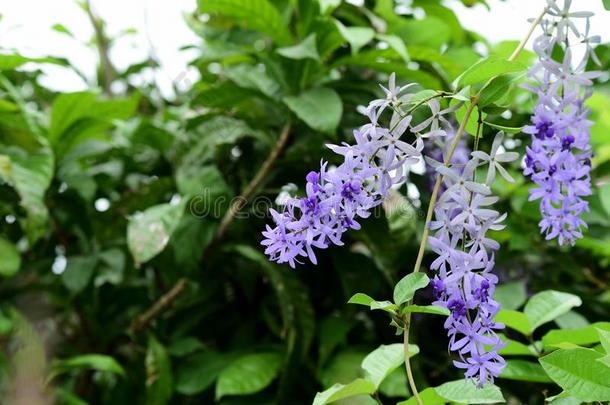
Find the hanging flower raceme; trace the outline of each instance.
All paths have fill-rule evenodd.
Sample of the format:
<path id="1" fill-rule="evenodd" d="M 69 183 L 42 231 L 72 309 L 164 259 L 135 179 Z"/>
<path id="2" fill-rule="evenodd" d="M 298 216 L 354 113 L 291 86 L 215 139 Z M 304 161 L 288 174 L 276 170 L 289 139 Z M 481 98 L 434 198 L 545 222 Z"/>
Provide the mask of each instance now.
<path id="1" fill-rule="evenodd" d="M 580 216 L 589 209 L 585 197 L 591 194 L 590 175 L 591 159 L 589 110 L 583 105 L 591 93 L 592 79 L 598 76 L 599 72 L 587 72 L 585 68 L 590 57 L 598 61 L 590 45 L 599 42 L 599 36 L 589 37 L 589 25 L 590 12 L 569 12 L 571 0 L 566 0 L 562 9 L 554 1 L 548 0 L 547 19 L 542 21 L 543 33 L 533 44 L 539 60 L 530 70 L 529 75 L 535 84 L 528 87 L 538 98 L 531 124 L 523 130 L 531 136 L 532 142 L 526 151 L 524 175 L 531 177 L 536 186 L 530 190 L 530 200 L 540 200 L 540 210 L 542 217 L 539 226 L 547 240 L 557 238 L 560 245 L 574 244 L 575 240 L 582 237 L 582 228 L 588 227 Z M 584 57 L 577 65 L 572 58 L 576 45 L 586 47 Z M 585 19 L 586 29 L 584 34 L 580 33 L 575 23 L 576 19 Z M 557 49 L 562 49 L 563 61 L 557 62 L 552 56 Z"/>
<path id="2" fill-rule="evenodd" d="M 497 278 L 492 272 L 494 265 L 494 253 L 501 245 L 486 235 L 487 231 L 504 229 L 502 223 L 505 217 L 490 207 L 499 199 L 491 194 L 490 186 L 498 173 L 508 181 L 513 180 L 501 165 L 519 158 L 517 152 L 500 152 L 503 134 L 499 133 L 494 139 L 490 154 L 475 150 L 465 165 L 453 164 L 444 165 L 429 159 L 430 163 L 443 178 L 444 193 L 440 197 L 435 208 L 435 218 L 429 225 L 434 234 L 428 241 L 430 246 L 437 255 L 430 268 L 438 273 L 432 281 L 435 304 L 449 309 L 450 314 L 444 325 L 448 332 L 450 351 L 456 353 L 459 359 L 454 362 L 455 366 L 465 370 L 465 376 L 477 382 L 481 386 L 497 377 L 506 363 L 497 351 L 505 345 L 495 331 L 505 327 L 493 320 L 501 306 L 493 298 Z M 485 179 L 484 183 L 478 183 L 477 169 Z"/>
<path id="3" fill-rule="evenodd" d="M 383 87 L 386 98 L 372 101 L 365 111 L 371 122 L 354 131 L 355 144 L 327 145 L 331 150 L 343 157 L 343 163 L 335 168 L 330 168 L 327 162 L 322 161 L 319 170 L 310 172 L 306 177 L 306 197 L 288 199 L 282 212 L 270 210 L 276 226 L 267 225 L 262 243 L 266 247 L 265 252 L 271 260 L 280 263 L 288 263 L 294 268 L 300 258 L 307 257 L 316 265 L 315 248 L 323 249 L 332 244 L 343 245 L 342 236 L 348 229 L 360 229 L 359 219 L 369 217 L 371 209 L 383 202 L 392 187 L 405 181 L 404 166 L 419 161 L 424 142 L 418 136 L 412 144 L 400 139 L 410 126 L 412 117 L 408 114 L 400 117 L 392 123 L 390 128 L 381 127 L 378 123 L 379 118 L 386 108 L 402 104 L 405 99 L 399 100 L 400 95 L 406 87 L 396 87 L 394 75 L 391 75 L 388 88 Z"/>

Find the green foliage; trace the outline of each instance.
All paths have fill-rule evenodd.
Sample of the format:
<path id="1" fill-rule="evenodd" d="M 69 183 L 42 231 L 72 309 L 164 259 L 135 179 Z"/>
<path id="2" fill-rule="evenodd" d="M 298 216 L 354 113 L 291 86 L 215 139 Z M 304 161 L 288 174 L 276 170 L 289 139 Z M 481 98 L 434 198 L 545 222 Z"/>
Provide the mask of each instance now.
<path id="1" fill-rule="evenodd" d="M 303 176 L 325 158 L 331 167 L 340 161 L 323 145 L 353 140 L 352 130 L 365 122 L 357 107 L 385 94 L 379 87 L 395 71 L 398 85 L 414 84 L 410 107 L 438 95 L 443 107 L 466 100 L 456 115 L 461 121 L 471 96 L 478 96 L 480 112 L 475 110 L 465 128 L 474 136 L 480 128 L 482 149 L 496 131 L 503 130 L 521 156 L 527 143 L 521 129 L 530 122 L 531 102 L 521 86 L 534 54 L 524 51 L 513 63 L 506 60 L 519 42 L 507 41 L 494 45 L 462 26 L 450 3 L 433 0 L 415 0 L 412 5 L 424 11 L 422 18 L 396 12 L 397 1 L 367 1 L 361 7 L 341 0 L 199 0 L 197 10 L 184 21 L 201 40 L 189 49 L 195 55 L 189 67 L 200 77 L 190 89 L 166 100 L 152 82 L 131 80 L 156 64 L 148 59 L 117 73 L 112 87 L 100 73 L 86 92 L 60 93 L 45 89 L 38 65 L 52 63 L 81 76 L 68 62 L 51 57 L 30 58 L 5 48 L 0 56 L 0 343 L 0 397 L 10 403 L 17 381 L 31 381 L 28 387 L 68 404 L 99 403 L 249 403 L 386 403 L 415 404 L 407 386 L 401 333 L 410 316 L 414 376 L 425 404 L 464 403 L 543 403 L 546 393 L 566 391 L 553 401 L 606 401 L 610 368 L 608 266 L 610 262 L 610 189 L 607 184 L 610 158 L 610 104 L 607 84 L 599 84 L 591 100 L 594 195 L 590 197 L 589 229 L 573 249 L 555 248 L 538 235 L 538 208 L 528 200 L 529 182 L 521 178 L 518 163 L 509 168 L 517 184 L 495 183 L 499 210 L 509 212 L 507 228 L 492 235 L 503 244 L 495 263 L 501 279 L 495 298 L 504 305 L 496 320 L 505 324 L 507 366 L 495 385 L 478 390 L 453 368 L 442 323 L 450 311 L 434 306 L 428 283 L 431 254 L 426 253 L 420 273 L 409 274 L 417 254 L 428 198 L 428 178 L 409 172 L 409 191 L 419 190 L 417 199 L 402 186 L 369 218 L 361 221 L 362 230 L 345 234 L 345 246 L 319 252 L 317 269 L 305 265 L 294 270 L 268 262 L 258 241 L 278 192 L 289 183 L 297 184 L 296 195 L 304 195 Z M 220 226 L 233 198 L 249 194 L 229 225 Z M 78 41 L 63 20 L 51 28 L 69 41 Z M 599 45 L 598 54 L 608 71 L 609 46 Z M 274 149 L 284 127 L 290 130 L 281 150 Z M 426 108 L 415 108 L 414 120 L 425 119 Z M 515 39 L 527 31 L 525 23 L 514 32 Z M 486 46 L 488 58 L 480 58 L 480 45 Z M 462 1 L 467 7 L 484 1 Z"/>

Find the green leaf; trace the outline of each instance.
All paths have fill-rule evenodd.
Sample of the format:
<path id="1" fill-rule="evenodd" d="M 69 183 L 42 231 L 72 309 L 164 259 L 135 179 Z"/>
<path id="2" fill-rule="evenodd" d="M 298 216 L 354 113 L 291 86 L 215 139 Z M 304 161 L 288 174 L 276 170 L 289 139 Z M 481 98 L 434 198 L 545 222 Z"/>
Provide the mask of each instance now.
<path id="1" fill-rule="evenodd" d="M 532 326 L 532 331 L 542 324 L 552 321 L 557 317 L 567 312 L 574 307 L 581 305 L 582 301 L 578 296 L 572 294 L 549 290 L 537 294 L 530 298 L 525 306 L 524 311 Z"/>
<path id="2" fill-rule="evenodd" d="M 366 27 L 347 27 L 337 20 L 335 20 L 335 23 L 339 32 L 343 37 L 350 45 L 352 54 L 357 54 L 360 49 L 365 45 L 371 41 L 375 36 L 375 32 L 372 28 Z"/>
<path id="3" fill-rule="evenodd" d="M 4 238 L 0 237 L 0 257 L 2 258 L 0 261 L 0 276 L 8 278 L 14 276 L 19 270 L 21 266 L 21 258 L 19 253 L 17 249 L 13 243 L 8 240 Z"/>
<path id="4" fill-rule="evenodd" d="M 527 381 L 545 383 L 551 383 L 552 381 L 547 375 L 543 368 L 539 364 L 523 360 L 514 360 L 512 359 L 507 361 L 506 365 L 499 377 L 500 378 L 521 381 Z"/>
<path id="5" fill-rule="evenodd" d="M 528 346 L 518 341 L 513 340 L 506 338 L 503 334 L 498 334 L 503 341 L 508 344 L 497 352 L 504 356 L 508 355 L 529 356 L 537 356 L 536 351 L 530 346 Z"/>
<path id="6" fill-rule="evenodd" d="M 59 375 L 71 371 L 90 370 L 94 370 L 114 373 L 122 376 L 126 375 L 125 371 L 121 365 L 111 356 L 99 354 L 87 354 L 54 361 L 48 379 L 50 380 Z"/>
<path id="7" fill-rule="evenodd" d="M 192 354 L 193 353 L 204 348 L 204 346 L 201 341 L 194 337 L 190 336 L 182 337 L 175 340 L 169 345 L 168 350 L 169 353 L 174 356 L 180 357 Z"/>
<path id="8" fill-rule="evenodd" d="M 599 337 L 599 340 L 606 353 L 610 355 L 610 323 L 605 322 L 607 323 L 603 323 L 603 329 L 602 327 L 602 323 L 594 325 Z"/>
<path id="9" fill-rule="evenodd" d="M 563 349 L 557 350 L 546 356 L 542 357 L 539 361 L 549 376 L 562 388 L 573 396 L 583 401 L 591 402 L 596 401 L 606 401 L 610 400 L 610 368 L 596 360 L 604 356 L 598 352 L 590 349 L 578 348 L 573 349 Z"/>
<path id="10" fill-rule="evenodd" d="M 423 313 L 439 315 L 448 316 L 451 312 L 446 308 L 433 305 L 422 306 L 416 305 L 410 305 L 402 309 L 402 313 Z"/>
<path id="11" fill-rule="evenodd" d="M 610 11 L 610 0 L 602 0 L 603 5 L 606 10 Z"/>
<path id="12" fill-rule="evenodd" d="M 66 267 L 61 276 L 62 281 L 67 288 L 74 293 L 77 293 L 81 291 L 89 284 L 98 261 L 97 257 L 93 256 L 74 256 L 72 257 L 68 257 Z"/>
<path id="13" fill-rule="evenodd" d="M 558 344 L 565 343 L 570 343 L 583 346 L 593 344 L 599 342 L 599 337 L 598 330 L 603 330 L 610 331 L 610 322 L 600 322 L 585 327 L 574 329 L 569 329 L 559 330 L 555 329 L 550 331 L 542 337 L 542 342 L 545 348 L 555 348 Z"/>
<path id="14" fill-rule="evenodd" d="M 220 373 L 216 386 L 216 398 L 219 399 L 226 395 L 246 395 L 258 392 L 265 388 L 271 383 L 278 373 L 282 362 L 282 356 L 276 352 L 261 352 L 241 357 L 230 364 Z"/>
<path id="15" fill-rule="evenodd" d="M 519 332 L 528 337 L 533 331 L 529 318 L 523 313 L 518 311 L 501 309 L 496 316 L 495 319 L 496 322 L 504 323 L 506 326 Z"/>
<path id="16" fill-rule="evenodd" d="M 399 37 L 395 35 L 381 34 L 376 34 L 376 38 L 381 41 L 384 41 L 407 63 L 410 62 L 410 58 L 409 53 L 405 44 L 403 40 Z"/>
<path id="17" fill-rule="evenodd" d="M 212 385 L 222 371 L 239 356 L 235 353 L 231 353 L 223 354 L 212 351 L 206 351 L 186 357 L 184 362 L 178 364 L 176 371 L 176 381 L 175 388 L 177 392 L 186 395 L 195 395 L 205 390 Z"/>
<path id="18" fill-rule="evenodd" d="M 398 397 L 402 398 L 410 396 L 410 392 L 408 387 L 408 383 L 405 370 L 403 367 L 399 367 L 387 376 L 383 381 L 379 387 L 377 391 L 385 396 L 394 398 Z"/>
<path id="19" fill-rule="evenodd" d="M 387 376 L 404 363 L 404 346 L 401 342 L 396 344 L 382 345 L 366 356 L 361 365 L 362 369 L 365 371 L 366 379 L 374 384 L 375 390 L 379 387 L 381 383 Z M 418 346 L 409 344 L 409 358 L 420 352 Z"/>
<path id="20" fill-rule="evenodd" d="M 291 36 L 286 24 L 277 10 L 272 3 L 266 0 L 198 0 L 198 6 L 200 11 L 204 13 L 217 13 L 223 16 L 231 18 L 242 26 L 247 29 L 261 32 L 266 34 L 272 38 L 280 45 L 291 42 Z"/>
<path id="21" fill-rule="evenodd" d="M 524 75 L 504 74 L 490 80 L 479 92 L 479 106 L 484 107 L 490 105 L 501 99 L 510 89 L 515 81 L 521 78 Z"/>
<path id="22" fill-rule="evenodd" d="M 5 159 L 5 166 L 10 160 L 10 168 L 0 171 L 0 176 L 9 184 L 15 188 L 20 197 L 20 203 L 27 213 L 25 228 L 28 240 L 32 246 L 47 230 L 48 210 L 44 202 L 45 193 L 50 184 L 53 177 L 55 163 L 52 151 L 46 146 L 34 152 L 27 153 L 22 149 L 13 147 L 0 150 L 9 160 Z"/>
<path id="23" fill-rule="evenodd" d="M 276 99 L 280 90 L 279 84 L 267 74 L 265 70 L 260 66 L 244 64 L 225 68 L 225 73 L 230 80 L 240 87 L 247 89 L 255 90 L 273 99 Z"/>
<path id="24" fill-rule="evenodd" d="M 169 356 L 164 346 L 151 334 L 148 340 L 148 346 L 145 359 L 146 373 L 146 403 L 153 405 L 162 405 L 167 403 L 172 396 L 173 388 L 173 381 L 171 365 Z"/>
<path id="25" fill-rule="evenodd" d="M 316 45 L 316 34 L 312 33 L 303 40 L 303 41 L 296 45 L 289 47 L 278 48 L 276 51 L 279 54 L 287 58 L 299 60 L 308 58 L 316 60 L 320 59 Z"/>
<path id="26" fill-rule="evenodd" d="M 11 70 L 16 68 L 26 63 L 49 63 L 62 65 L 65 64 L 58 59 L 48 57 L 38 58 L 30 58 L 17 54 L 0 54 L 0 71 Z"/>
<path id="27" fill-rule="evenodd" d="M 309 90 L 302 93 L 297 96 L 288 96 L 283 99 L 286 105 L 302 120 L 313 129 L 329 134 L 333 134 L 338 126 L 342 115 L 342 103 L 340 98 L 334 90 L 320 87 Z"/>
<path id="28" fill-rule="evenodd" d="M 375 300 L 371 297 L 363 293 L 356 293 L 349 299 L 348 303 L 352 304 L 356 304 L 363 305 L 370 307 L 371 305 Z"/>
<path id="29" fill-rule="evenodd" d="M 422 401 L 425 405 L 444 405 L 447 401 L 442 397 L 438 395 L 435 388 L 429 387 L 420 392 L 420 397 Z M 417 401 L 415 397 L 411 397 L 408 400 L 397 403 L 397 405 L 418 405 Z"/>
<path id="30" fill-rule="evenodd" d="M 320 14 L 324 15 L 325 14 L 329 14 L 331 13 L 341 4 L 342 0 L 318 0 L 320 8 Z"/>
<path id="31" fill-rule="evenodd" d="M 358 379 L 348 384 L 336 384 L 322 392 L 318 392 L 314 398 L 313 405 L 324 405 L 343 399 L 361 395 L 370 395 L 375 391 L 375 387 L 373 383 L 364 379 Z"/>
<path id="32" fill-rule="evenodd" d="M 381 310 L 392 313 L 394 313 L 400 308 L 396 305 L 389 301 L 373 301 L 370 305 L 370 309 L 373 310 Z"/>
<path id="33" fill-rule="evenodd" d="M 504 404 L 505 400 L 499 388 L 492 384 L 486 384 L 483 388 L 479 388 L 471 381 L 466 381 L 462 378 L 461 380 L 449 382 L 443 384 L 435 388 L 437 394 L 449 401 L 471 404 L 487 404 L 500 402 Z"/>
<path id="34" fill-rule="evenodd" d="M 323 319 L 320 325 L 319 340 L 319 353 L 318 360 L 319 364 L 324 364 L 337 347 L 346 343 L 348 332 L 354 327 L 355 321 L 336 316 L 330 316 Z"/>
<path id="35" fill-rule="evenodd" d="M 127 230 L 127 244 L 137 266 L 151 259 L 164 249 L 184 212 L 184 208 L 186 201 L 184 198 L 180 203 L 176 204 L 167 203 L 154 206 L 147 209 L 143 212 L 132 215 L 129 219 Z"/>
<path id="36" fill-rule="evenodd" d="M 456 79 L 456 87 L 459 88 L 470 85 L 486 83 L 489 80 L 497 76 L 508 73 L 514 73 L 526 71 L 527 67 L 520 62 L 512 61 L 508 61 L 507 59 L 494 57 L 489 57 L 480 61 L 469 68 Z"/>
<path id="37" fill-rule="evenodd" d="M 396 305 L 400 305 L 412 299 L 416 291 L 427 286 L 429 283 L 429 279 L 426 274 L 419 272 L 411 273 L 401 279 L 396 285 L 394 289 L 393 296 L 394 302 Z"/>
<path id="38" fill-rule="evenodd" d="M 526 302 L 527 298 L 526 290 L 524 282 L 516 281 L 518 282 L 503 283 L 496 288 L 494 295 L 494 299 L 501 304 L 502 309 L 516 310 Z"/>

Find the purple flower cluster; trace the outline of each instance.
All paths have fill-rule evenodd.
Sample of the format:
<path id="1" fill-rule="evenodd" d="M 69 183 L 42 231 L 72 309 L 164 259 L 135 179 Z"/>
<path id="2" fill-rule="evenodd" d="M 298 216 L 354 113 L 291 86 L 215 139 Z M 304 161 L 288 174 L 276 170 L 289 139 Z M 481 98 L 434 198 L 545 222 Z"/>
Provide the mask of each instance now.
<path id="1" fill-rule="evenodd" d="M 481 386 L 499 376 L 506 362 L 497 352 L 504 344 L 495 331 L 504 328 L 502 324 L 493 321 L 501 305 L 492 298 L 498 278 L 492 272 L 494 265 L 494 253 L 501 245 L 486 235 L 487 231 L 503 229 L 502 221 L 506 218 L 490 207 L 499 199 L 492 195 L 490 188 L 497 172 L 508 181 L 513 181 L 501 164 L 518 159 L 518 153 L 500 151 L 504 134 L 500 133 L 495 137 L 490 153 L 475 150 L 465 165 L 450 164 L 446 166 L 432 160 L 428 161 L 443 178 L 444 192 L 440 197 L 434 211 L 435 217 L 429 226 L 434 233 L 428 240 L 430 246 L 437 256 L 430 267 L 438 273 L 431 282 L 436 301 L 433 304 L 447 308 L 451 313 L 444 325 L 448 332 L 450 350 L 458 355 L 459 360 L 454 361 L 454 366 L 465 370 L 465 376 Z M 487 168 L 484 184 L 477 182 L 477 170 L 483 167 Z"/>
<path id="2" fill-rule="evenodd" d="M 348 229 L 360 229 L 359 219 L 368 217 L 372 208 L 382 203 L 392 187 L 405 181 L 404 166 L 419 161 L 424 144 L 419 136 L 412 144 L 400 139 L 410 126 L 412 117 L 406 114 L 393 121 L 389 129 L 378 125 L 379 118 L 388 107 L 393 109 L 405 101 L 399 100 L 400 93 L 407 87 L 396 87 L 394 75 L 391 75 L 388 88 L 382 87 L 387 97 L 372 101 L 365 110 L 370 122 L 354 132 L 355 144 L 326 145 L 333 151 L 343 157 L 343 163 L 335 168 L 330 168 L 327 162 L 322 161 L 319 170 L 310 172 L 306 177 L 306 196 L 299 198 L 289 198 L 282 212 L 270 210 L 276 226 L 267 226 L 263 233 L 264 239 L 261 243 L 266 247 L 265 252 L 273 262 L 288 263 L 294 268 L 301 257 L 308 257 L 312 263 L 317 264 L 314 248 L 326 249 L 330 244 L 343 245 L 342 236 Z"/>
<path id="3" fill-rule="evenodd" d="M 590 45 L 599 41 L 599 37 L 588 37 L 590 12 L 569 12 L 571 1 L 566 0 L 563 8 L 559 8 L 554 1 L 549 1 L 548 16 L 542 23 L 544 33 L 534 41 L 534 48 L 540 60 L 531 68 L 529 75 L 535 85 L 527 87 L 537 95 L 538 101 L 532 117 L 532 125 L 525 127 L 524 132 L 531 135 L 532 143 L 526 150 L 524 174 L 531 177 L 536 186 L 530 190 L 530 201 L 539 200 L 542 219 L 538 225 L 548 241 L 557 237 L 559 245 L 574 244 L 577 239 L 582 237 L 582 229 L 587 227 L 580 215 L 588 210 L 588 202 L 583 198 L 591 194 L 590 170 L 591 166 L 590 128 L 591 122 L 587 120 L 590 111 L 583 105 L 592 92 L 586 88 L 592 85 L 592 80 L 600 73 L 584 71 L 590 56 L 597 59 Z M 575 67 L 572 56 L 574 48 L 571 42 L 586 46 L 584 59 Z M 572 18 L 586 18 L 586 32 L 581 36 Z M 554 49 L 563 49 L 563 59 L 561 63 L 552 58 Z M 572 41 L 574 36 L 579 41 Z"/>

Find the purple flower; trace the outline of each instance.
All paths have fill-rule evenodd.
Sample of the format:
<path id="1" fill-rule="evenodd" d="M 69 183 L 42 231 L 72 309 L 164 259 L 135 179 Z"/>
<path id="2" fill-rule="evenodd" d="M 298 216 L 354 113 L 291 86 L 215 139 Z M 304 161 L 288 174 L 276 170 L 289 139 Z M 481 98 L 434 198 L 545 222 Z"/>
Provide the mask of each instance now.
<path id="1" fill-rule="evenodd" d="M 392 187 L 404 181 L 403 166 L 416 162 L 421 158 L 422 142 L 416 139 L 414 145 L 401 139 L 411 122 L 411 115 L 401 117 L 400 124 L 389 129 L 381 127 L 377 122 L 383 111 L 399 104 L 398 96 L 407 87 L 396 87 L 394 75 L 391 75 L 388 88 L 383 88 L 387 98 L 372 101 L 366 111 L 371 122 L 354 131 L 355 144 L 327 145 L 331 150 L 343 157 L 343 163 L 334 169 L 327 168 L 327 162 L 322 162 L 319 171 L 312 171 L 307 174 L 306 195 L 300 198 L 289 198 L 282 213 L 270 210 L 276 227 L 266 226 L 262 243 L 270 260 L 280 263 L 287 263 L 294 268 L 302 257 L 307 257 L 312 263 L 317 264 L 314 248 L 324 249 L 332 244 L 343 245 L 342 236 L 348 229 L 360 229 L 359 219 L 368 217 L 372 208 L 382 203 L 389 193 Z"/>
<path id="2" fill-rule="evenodd" d="M 550 17 L 542 25 L 545 33 L 535 40 L 534 48 L 540 61 L 531 68 L 529 75 L 535 84 L 527 87 L 539 97 L 531 120 L 533 125 L 526 127 L 523 132 L 532 135 L 532 144 L 526 150 L 524 175 L 530 176 L 535 185 L 530 191 L 530 201 L 538 200 L 542 219 L 538 225 L 548 241 L 557 238 L 559 245 L 574 244 L 577 239 L 582 237 L 582 228 L 587 226 L 579 217 L 588 210 L 588 204 L 583 198 L 591 194 L 590 165 L 591 156 L 589 110 L 583 106 L 591 92 L 585 88 L 592 86 L 592 81 L 599 73 L 585 71 L 588 58 L 595 55 L 590 47 L 590 43 L 597 43 L 597 37 L 588 38 L 590 12 L 571 12 L 569 8 L 572 1 L 566 0 L 562 9 L 552 0 L 548 0 Z M 574 69 L 571 44 L 577 42 L 586 42 L 587 51 L 582 61 Z M 571 18 L 586 18 L 586 31 L 583 38 Z M 562 62 L 553 61 L 553 49 L 562 48 L 564 55 Z"/>

